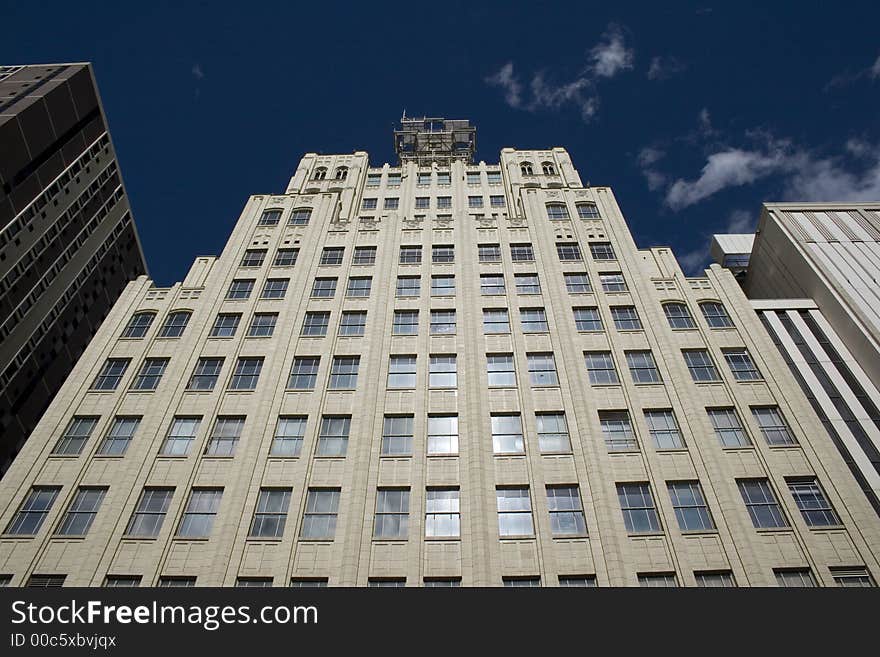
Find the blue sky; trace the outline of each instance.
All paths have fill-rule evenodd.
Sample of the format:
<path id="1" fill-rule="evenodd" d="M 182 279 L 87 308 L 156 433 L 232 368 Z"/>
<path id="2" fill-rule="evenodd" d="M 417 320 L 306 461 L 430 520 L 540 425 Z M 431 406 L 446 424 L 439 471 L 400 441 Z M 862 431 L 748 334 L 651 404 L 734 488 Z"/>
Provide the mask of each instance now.
<path id="1" fill-rule="evenodd" d="M 162 286 L 182 279 L 195 255 L 219 253 L 249 194 L 282 192 L 302 153 L 369 151 L 372 163 L 394 162 L 390 130 L 402 112 L 471 119 L 477 126 L 477 159 L 496 162 L 500 148 L 567 147 L 585 182 L 612 186 L 639 246 L 671 245 L 689 272 L 705 264 L 710 233 L 751 229 L 765 200 L 880 200 L 880 4 L 864 2 L 722 3 L 529 2 L 359 3 L 47 3 L 0 0 L 0 64 L 92 60 L 152 277 Z"/>

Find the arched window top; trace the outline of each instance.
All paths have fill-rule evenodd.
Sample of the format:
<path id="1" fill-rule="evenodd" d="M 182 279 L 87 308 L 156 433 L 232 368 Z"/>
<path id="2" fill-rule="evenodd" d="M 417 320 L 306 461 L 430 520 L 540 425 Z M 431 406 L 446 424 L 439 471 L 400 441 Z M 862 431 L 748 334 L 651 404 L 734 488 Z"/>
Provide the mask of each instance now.
<path id="1" fill-rule="evenodd" d="M 708 325 L 712 328 L 729 328 L 734 326 L 724 306 L 720 301 L 712 300 L 699 301 L 700 308 Z"/>
<path id="2" fill-rule="evenodd" d="M 550 220 L 562 220 L 569 219 L 570 217 L 566 204 L 561 202 L 550 202 L 546 204 L 547 215 Z"/>
<path id="3" fill-rule="evenodd" d="M 676 329 L 692 329 L 696 327 L 687 305 L 683 302 L 679 301 L 670 301 L 663 304 L 664 312 L 671 328 Z"/>
<path id="4" fill-rule="evenodd" d="M 576 206 L 579 218 L 584 219 L 600 219 L 601 217 L 596 204 L 592 202 L 578 202 Z"/>
<path id="5" fill-rule="evenodd" d="M 348 167 L 344 166 L 339 166 L 335 171 L 334 178 L 337 180 L 345 180 L 347 177 Z"/>
<path id="6" fill-rule="evenodd" d="M 312 212 L 311 208 L 294 208 L 291 213 L 289 221 L 289 225 L 308 225 L 310 217 Z"/>
<path id="7" fill-rule="evenodd" d="M 313 180 L 325 180 L 327 173 L 327 167 L 317 167 L 314 171 Z"/>
<path id="8" fill-rule="evenodd" d="M 541 166 L 542 166 L 542 171 L 544 175 L 556 175 L 556 171 L 554 166 L 552 162 L 543 162 Z"/>
<path id="9" fill-rule="evenodd" d="M 142 311 L 133 314 L 120 337 L 127 338 L 143 338 L 149 329 L 157 314 L 155 311 Z"/>
<path id="10" fill-rule="evenodd" d="M 283 210 L 279 208 L 270 208 L 263 211 L 258 223 L 259 226 L 274 226 L 279 223 Z"/>
<path id="11" fill-rule="evenodd" d="M 176 310 L 171 312 L 167 315 L 158 337 L 167 338 L 176 338 L 182 335 L 192 314 L 190 310 Z"/>
<path id="12" fill-rule="evenodd" d="M 533 173 L 532 164 L 529 162 L 522 162 L 520 165 L 521 170 L 521 174 L 525 176 L 529 176 L 534 175 Z"/>

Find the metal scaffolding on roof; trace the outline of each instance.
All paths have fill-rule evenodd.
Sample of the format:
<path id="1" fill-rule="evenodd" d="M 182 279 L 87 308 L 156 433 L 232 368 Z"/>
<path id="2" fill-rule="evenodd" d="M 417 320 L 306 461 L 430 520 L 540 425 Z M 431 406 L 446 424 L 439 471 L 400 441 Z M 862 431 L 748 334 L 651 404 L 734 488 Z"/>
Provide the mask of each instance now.
<path id="1" fill-rule="evenodd" d="M 446 165 L 455 160 L 461 160 L 472 164 L 475 150 L 475 138 L 476 128 L 470 124 L 468 120 L 452 120 L 435 117 L 422 117 L 414 118 L 406 117 L 405 111 L 400 121 L 400 127 L 394 130 L 394 144 L 400 164 L 413 161 L 420 165 L 429 165 L 435 162 L 441 165 Z"/>

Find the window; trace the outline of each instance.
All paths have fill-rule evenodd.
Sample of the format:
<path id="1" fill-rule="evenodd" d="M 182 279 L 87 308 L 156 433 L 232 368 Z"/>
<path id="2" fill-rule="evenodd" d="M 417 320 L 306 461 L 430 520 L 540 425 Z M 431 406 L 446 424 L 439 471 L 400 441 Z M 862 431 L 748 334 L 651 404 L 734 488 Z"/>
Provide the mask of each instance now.
<path id="1" fill-rule="evenodd" d="M 331 265 L 329 266 L 341 265 L 343 261 L 344 247 L 324 247 L 321 256 L 319 263 L 321 265 Z"/>
<path id="2" fill-rule="evenodd" d="M 430 334 L 454 334 L 456 331 L 456 310 L 431 310 L 430 323 Z"/>
<path id="3" fill-rule="evenodd" d="M 264 261 L 267 253 L 267 249 L 247 249 L 244 254 L 240 263 L 240 267 L 260 267 Z"/>
<path id="4" fill-rule="evenodd" d="M 681 449 L 685 448 L 685 444 L 674 414 L 671 409 L 659 409 L 657 410 L 645 410 L 644 413 L 646 422 L 655 447 L 658 449 Z"/>
<path id="5" fill-rule="evenodd" d="M 650 489 L 650 485 L 646 482 L 633 483 L 617 484 L 618 497 L 627 531 L 631 533 L 649 533 L 662 531 Z"/>
<path id="6" fill-rule="evenodd" d="M 794 587 L 816 587 L 817 583 L 808 567 L 803 569 L 774 569 L 774 573 L 778 586 L 787 588 Z"/>
<path id="7" fill-rule="evenodd" d="M 527 273 L 523 274 L 515 274 L 514 276 L 517 294 L 541 294 L 541 289 L 538 274 L 532 274 Z"/>
<path id="8" fill-rule="evenodd" d="M 505 284 L 503 275 L 499 274 L 482 274 L 480 277 L 480 287 L 481 295 L 505 295 Z"/>
<path id="9" fill-rule="evenodd" d="M 421 264 L 422 247 L 418 245 L 414 246 L 409 246 L 405 245 L 400 247 L 399 256 L 399 264 Z"/>
<path id="10" fill-rule="evenodd" d="M 604 273 L 600 273 L 599 276 L 601 286 L 604 292 L 609 293 L 628 292 L 628 287 L 622 273 L 618 272 L 608 272 Z"/>
<path id="11" fill-rule="evenodd" d="M 255 279 L 234 279 L 231 283 L 226 295 L 226 299 L 248 299 L 255 284 Z"/>
<path id="12" fill-rule="evenodd" d="M 131 386 L 131 390 L 148 391 L 156 389 L 167 366 L 169 358 L 146 358 L 143 363 L 140 370 L 134 379 Z"/>
<path id="13" fill-rule="evenodd" d="M 124 576 L 108 575 L 106 578 L 103 586 L 109 588 L 118 588 L 139 587 L 142 580 L 142 576 Z"/>
<path id="14" fill-rule="evenodd" d="M 320 359 L 318 356 L 303 356 L 294 358 L 289 377 L 287 388 L 297 390 L 311 390 L 315 388 Z"/>
<path id="15" fill-rule="evenodd" d="M 194 441 L 201 422 L 201 416 L 189 417 L 175 416 L 166 436 L 161 449 L 160 454 L 164 456 L 185 456 L 189 454 L 191 446 Z"/>
<path id="16" fill-rule="evenodd" d="M 452 196 L 438 196 L 437 199 L 437 209 L 448 209 L 452 207 Z"/>
<path id="17" fill-rule="evenodd" d="M 533 173 L 532 164 L 529 162 L 524 162 L 520 164 L 521 174 L 523 176 L 530 176 L 534 175 Z"/>
<path id="18" fill-rule="evenodd" d="M 382 175 L 381 173 L 368 173 L 366 183 L 366 187 L 371 188 L 380 186 Z"/>
<path id="19" fill-rule="evenodd" d="M 245 421 L 245 417 L 237 416 L 218 416 L 216 420 L 211 434 L 205 448 L 205 454 L 211 456 L 230 456 L 234 455 L 238 444 Z"/>
<path id="20" fill-rule="evenodd" d="M 610 243 L 606 242 L 594 242 L 589 245 L 592 257 L 594 260 L 601 261 L 616 260 L 616 256 Z"/>
<path id="21" fill-rule="evenodd" d="M 666 482 L 676 517 L 681 531 L 711 531 L 715 530 L 714 522 L 704 499 L 700 483 L 695 481 L 686 481 L 682 482 Z"/>
<path id="22" fill-rule="evenodd" d="M 862 567 L 854 568 L 830 568 L 831 574 L 838 587 L 861 587 L 870 588 L 875 586 L 874 582 L 866 568 Z"/>
<path id="23" fill-rule="evenodd" d="M 751 442 L 744 430 L 737 414 L 733 408 L 716 408 L 707 410 L 708 414 L 716 435 L 723 447 L 743 447 L 751 445 Z"/>
<path id="24" fill-rule="evenodd" d="M 268 578 L 252 577 L 238 577 L 236 581 L 236 587 L 273 587 L 273 578 L 269 577 Z"/>
<path id="25" fill-rule="evenodd" d="M 415 197 L 415 209 L 430 209 L 430 197 Z"/>
<path id="26" fill-rule="evenodd" d="M 383 209 L 388 210 L 397 210 L 399 207 L 399 198 L 393 197 L 389 197 L 384 199 L 384 204 Z"/>
<path id="27" fill-rule="evenodd" d="M 62 587 L 66 578 L 65 574 L 53 575 L 32 574 L 29 578 L 26 587 L 32 587 L 47 588 Z"/>
<path id="28" fill-rule="evenodd" d="M 416 384 L 416 355 L 390 355 L 389 370 L 387 388 L 415 388 Z"/>
<path id="29" fill-rule="evenodd" d="M 352 265 L 373 265 L 375 262 L 377 250 L 377 246 L 356 246 L 354 250 Z"/>
<path id="30" fill-rule="evenodd" d="M 736 583 L 731 571 L 719 571 L 717 572 L 695 572 L 696 586 L 704 588 L 716 588 L 735 587 Z"/>
<path id="31" fill-rule="evenodd" d="M 790 491 L 807 525 L 811 527 L 826 526 L 834 526 L 842 524 L 838 516 L 826 497 L 820 485 L 815 477 L 805 477 L 803 478 L 790 478 L 786 479 Z"/>
<path id="32" fill-rule="evenodd" d="M 569 261 L 578 261 L 582 260 L 581 253 L 578 244 L 573 242 L 571 243 L 557 243 L 556 246 L 558 256 L 560 261 L 564 262 Z"/>
<path id="33" fill-rule="evenodd" d="M 548 219 L 553 220 L 565 220 L 570 219 L 570 217 L 567 206 L 563 203 L 547 203 L 546 208 Z"/>
<path id="34" fill-rule="evenodd" d="M 365 328 L 367 311 L 342 311 L 339 332 L 339 336 L 363 336 L 365 333 Z"/>
<path id="35" fill-rule="evenodd" d="M 453 455 L 458 453 L 458 415 L 428 415 L 427 440 L 427 451 L 428 455 Z"/>
<path id="36" fill-rule="evenodd" d="M 512 387 L 516 386 L 516 379 L 513 354 L 487 354 L 487 371 L 488 385 L 495 387 Z"/>
<path id="37" fill-rule="evenodd" d="M 385 489 L 379 488 L 377 492 L 376 512 L 374 530 L 374 538 L 394 539 L 395 538 L 406 539 L 408 532 L 409 501 L 410 493 L 409 489 Z"/>
<path id="38" fill-rule="evenodd" d="M 108 488 L 86 487 L 79 487 L 64 516 L 56 531 L 60 535 L 83 536 L 87 534 L 103 501 Z"/>
<path id="39" fill-rule="evenodd" d="M 163 576 L 159 578 L 158 587 L 194 587 L 197 579 L 196 577 L 169 577 Z"/>
<path id="40" fill-rule="evenodd" d="M 522 331 L 525 332 L 548 332 L 549 330 L 544 309 L 542 308 L 523 308 L 520 310 Z"/>
<path id="41" fill-rule="evenodd" d="M 632 427 L 628 411 L 622 410 L 620 411 L 599 411 L 600 423 L 605 443 L 609 452 L 628 451 L 639 451 L 639 445 Z"/>
<path id="42" fill-rule="evenodd" d="M 493 450 L 494 454 L 524 454 L 524 442 L 521 422 L 519 414 L 491 414 L 491 423 L 493 446 Z"/>
<path id="43" fill-rule="evenodd" d="M 412 454 L 413 429 L 414 419 L 413 415 L 386 415 L 384 418 L 381 451 L 382 456 L 408 456 Z"/>
<path id="44" fill-rule="evenodd" d="M 279 248 L 276 252 L 273 266 L 279 267 L 286 266 L 294 266 L 297 260 L 299 251 L 299 248 Z"/>
<path id="45" fill-rule="evenodd" d="M 109 358 L 105 362 L 101 370 L 92 384 L 91 389 L 96 390 L 115 390 L 118 386 L 128 366 L 130 359 L 119 359 Z"/>
<path id="46" fill-rule="evenodd" d="M 279 223 L 282 212 L 280 209 L 270 209 L 263 211 L 258 221 L 258 226 L 274 226 Z"/>
<path id="47" fill-rule="evenodd" d="M 593 352 L 584 352 L 585 362 L 590 383 L 594 385 L 602 385 L 619 384 L 619 379 L 611 352 L 609 351 L 597 351 Z"/>
<path id="48" fill-rule="evenodd" d="M 612 306 L 610 309 L 616 330 L 642 330 L 642 325 L 635 306 Z"/>
<path id="49" fill-rule="evenodd" d="M 703 349 L 690 349 L 682 351 L 685 362 L 694 382 L 715 382 L 721 380 L 717 370 L 707 350 Z"/>
<path id="50" fill-rule="evenodd" d="M 105 436 L 97 451 L 98 455 L 118 456 L 123 455 L 126 451 L 140 423 L 141 416 L 116 416 L 108 432 Z"/>
<path id="51" fill-rule="evenodd" d="M 516 588 L 520 587 L 527 588 L 535 588 L 541 586 L 540 576 L 536 576 L 532 577 L 502 577 L 503 586 L 509 588 Z"/>
<path id="52" fill-rule="evenodd" d="M 302 448 L 307 419 L 306 416 L 280 416 L 277 422 L 273 439 L 270 450 L 270 455 L 275 456 L 298 456 Z"/>
<path id="53" fill-rule="evenodd" d="M 739 348 L 735 349 L 723 349 L 722 351 L 727 362 L 735 379 L 739 381 L 759 380 L 762 379 L 762 375 L 754 364 L 748 352 L 745 348 Z"/>
<path id="54" fill-rule="evenodd" d="M 177 530 L 177 536 L 181 537 L 198 538 L 209 537 L 215 519 L 218 512 L 223 492 L 223 488 L 194 488 L 191 492 L 189 500 Z"/>
<path id="55" fill-rule="evenodd" d="M 264 360 L 262 357 L 242 357 L 238 359 L 234 373 L 230 381 L 228 389 L 233 390 L 252 390 L 256 388 L 263 364 Z"/>
<path id="56" fill-rule="evenodd" d="M 559 384 L 558 380 L 553 353 L 528 353 L 527 358 L 531 386 L 554 386 Z"/>
<path id="57" fill-rule="evenodd" d="M 573 311 L 576 328 L 579 331 L 603 331 L 603 326 L 600 314 L 597 307 L 574 307 Z"/>
<path id="58" fill-rule="evenodd" d="M 250 324 L 247 335 L 249 337 L 272 337 L 279 313 L 255 313 Z"/>
<path id="59" fill-rule="evenodd" d="M 456 538 L 460 536 L 460 509 L 459 490 L 455 488 L 429 488 L 426 492 L 426 505 L 425 536 L 431 538 Z"/>
<path id="60" fill-rule="evenodd" d="M 363 198 L 362 205 L 362 210 L 375 210 L 377 207 L 377 198 Z"/>
<path id="61" fill-rule="evenodd" d="M 326 178 L 327 168 L 325 167 L 319 167 L 314 170 L 313 176 L 313 180 L 323 180 Z"/>
<path id="62" fill-rule="evenodd" d="M 210 337 L 230 337 L 234 336 L 241 318 L 241 314 L 227 314 L 221 313 L 216 316 L 215 321 L 210 332 Z"/>
<path id="63" fill-rule="evenodd" d="M 673 329 L 692 329 L 697 327 L 688 309 L 687 304 L 676 302 L 674 303 L 667 303 L 663 305 L 663 309 L 670 327 Z"/>
<path id="64" fill-rule="evenodd" d="M 496 208 L 502 208 L 506 206 L 505 199 L 503 195 L 491 195 L 490 198 L 490 203 L 491 207 Z"/>
<path id="65" fill-rule="evenodd" d="M 639 587 L 656 588 L 673 588 L 678 586 L 674 573 L 648 573 L 644 574 L 640 573 L 637 575 Z"/>
<path id="66" fill-rule="evenodd" d="M 769 406 L 767 407 L 752 407 L 752 412 L 755 419 L 759 426 L 764 437 L 768 444 L 772 446 L 789 445 L 795 445 L 797 443 L 777 406 Z"/>
<path id="67" fill-rule="evenodd" d="M 481 175 L 479 171 L 466 171 L 467 185 L 479 185 L 481 182 Z"/>
<path id="68" fill-rule="evenodd" d="M 340 166 L 335 171 L 334 178 L 337 180 L 344 180 L 347 178 L 348 168 L 344 166 Z"/>
<path id="69" fill-rule="evenodd" d="M 98 417 L 80 416 L 74 416 L 68 424 L 63 434 L 53 449 L 52 453 L 58 455 L 77 455 L 81 453 L 85 444 L 90 437 L 98 421 Z"/>
<path id="70" fill-rule="evenodd" d="M 432 179 L 432 172 L 419 172 L 417 175 L 417 184 L 420 186 L 430 186 Z"/>
<path id="71" fill-rule="evenodd" d="M 306 312 L 300 335 L 307 336 L 325 336 L 328 328 L 330 315 L 329 311 L 319 312 Z"/>
<path id="72" fill-rule="evenodd" d="M 347 297 L 364 298 L 369 298 L 371 290 L 372 277 L 350 277 L 348 281 L 347 289 L 346 293 Z"/>
<path id="73" fill-rule="evenodd" d="M 398 297 L 419 296 L 420 292 L 420 276 L 398 276 L 397 281 L 396 294 Z"/>
<path id="74" fill-rule="evenodd" d="M 431 296 L 455 296 L 455 275 L 432 275 L 431 280 Z"/>
<path id="75" fill-rule="evenodd" d="M 144 488 L 139 500 L 126 528 L 125 535 L 132 537 L 153 537 L 159 534 L 174 492 L 174 488 Z"/>
<path id="76" fill-rule="evenodd" d="M 203 357 L 198 360 L 187 386 L 188 390 L 205 390 L 209 391 L 213 389 L 218 379 L 224 360 L 223 358 L 207 358 Z"/>
<path id="77" fill-rule="evenodd" d="M 387 183 L 389 187 L 395 187 L 400 186 L 402 177 L 402 173 L 397 173 L 389 172 L 388 175 L 388 183 Z"/>
<path id="78" fill-rule="evenodd" d="M 534 530 L 531 509 L 531 504 L 528 487 L 498 487 L 496 491 L 496 498 L 500 536 L 530 536 L 534 534 Z"/>
<path id="79" fill-rule="evenodd" d="M 553 164 L 549 162 L 542 162 L 542 171 L 543 175 L 554 176 L 552 175 L 557 175 L 555 168 Z"/>
<path id="80" fill-rule="evenodd" d="M 424 587 L 427 588 L 452 587 L 461 587 L 461 578 L 426 578 L 424 580 Z"/>
<path id="81" fill-rule="evenodd" d="M 360 357 L 358 356 L 335 356 L 332 362 L 328 388 L 331 389 L 339 389 L 352 390 L 356 389 Z"/>
<path id="82" fill-rule="evenodd" d="M 434 245 L 432 248 L 432 262 L 436 264 L 445 264 L 454 262 L 454 246 L 450 245 Z"/>
<path id="83" fill-rule="evenodd" d="M 334 297 L 338 279 L 335 277 L 326 277 L 328 278 L 317 277 L 314 280 L 311 292 L 311 297 L 316 298 L 330 298 Z"/>
<path id="84" fill-rule="evenodd" d="M 625 352 L 627 363 L 634 383 L 639 384 L 661 383 L 662 379 L 656 365 L 652 352 L 648 350 L 630 351 Z"/>
<path id="85" fill-rule="evenodd" d="M 483 196 L 468 196 L 468 208 L 483 208 Z"/>
<path id="86" fill-rule="evenodd" d="M 323 416 L 319 433 L 316 455 L 321 456 L 345 456 L 349 437 L 351 416 Z"/>
<path id="87" fill-rule="evenodd" d="M 283 536 L 292 489 L 288 488 L 261 488 L 257 502 L 249 533 L 249 537 L 274 538 L 279 538 Z"/>
<path id="88" fill-rule="evenodd" d="M 711 301 L 706 301 L 699 304 L 704 317 L 708 325 L 712 328 L 726 328 L 733 327 L 734 325 L 727 313 L 725 308 L 722 303 Z"/>
<path id="89" fill-rule="evenodd" d="M 515 243 L 510 245 L 511 258 L 513 262 L 530 262 L 535 260 L 532 244 L 528 243 Z"/>
<path id="90" fill-rule="evenodd" d="M 570 486 L 550 486 L 546 487 L 548 508 L 550 515 L 551 529 L 553 536 L 586 535 L 586 525 L 578 485 Z"/>
<path id="91" fill-rule="evenodd" d="M 509 333 L 510 329 L 508 313 L 507 309 L 483 309 L 483 326 L 484 334 L 492 334 Z"/>
<path id="92" fill-rule="evenodd" d="M 579 576 L 564 576 L 560 575 L 558 578 L 559 587 L 584 587 L 591 588 L 597 586 L 595 575 Z"/>
<path id="93" fill-rule="evenodd" d="M 783 528 L 789 526 L 767 479 L 748 479 L 736 481 L 747 510 L 755 528 Z"/>
<path id="94" fill-rule="evenodd" d="M 289 225 L 308 225 L 312 211 L 308 208 L 294 208 L 289 219 Z"/>
<path id="95" fill-rule="evenodd" d="M 133 314 L 120 337 L 123 338 L 143 338 L 149 329 L 156 316 L 156 312 L 141 312 Z"/>
<path id="96" fill-rule="evenodd" d="M 588 274 L 585 272 L 580 272 L 576 273 L 565 273 L 564 278 L 567 292 L 575 294 L 586 293 L 592 293 L 592 289 Z"/>
<path id="97" fill-rule="evenodd" d="M 499 185 L 502 183 L 501 172 L 499 171 L 487 171 L 487 179 L 489 185 Z"/>
<path id="98" fill-rule="evenodd" d="M 182 335 L 186 327 L 191 316 L 191 312 L 187 311 L 175 311 L 168 315 L 164 324 L 161 329 L 158 337 L 163 338 L 178 338 Z"/>
<path id="99" fill-rule="evenodd" d="M 406 578 L 368 578 L 368 587 L 373 588 L 404 588 L 406 585 Z"/>
<path id="100" fill-rule="evenodd" d="M 434 355 L 430 355 L 429 370 L 429 388 L 453 388 L 457 387 L 457 358 L 455 354 L 443 355 Z"/>
<path id="101" fill-rule="evenodd" d="M 501 262 L 501 252 L 500 245 L 496 244 L 478 244 L 478 259 L 480 263 Z"/>
<path id="102" fill-rule="evenodd" d="M 564 412 L 538 412 L 536 416 L 536 424 L 540 453 L 571 453 L 571 445 L 565 416 Z"/>
<path id="103" fill-rule="evenodd" d="M 419 316 L 419 310 L 394 310 L 392 333 L 394 335 L 416 335 L 418 332 Z"/>
<path id="104" fill-rule="evenodd" d="M 7 527 L 4 533 L 14 535 L 33 535 L 37 534 L 51 509 L 61 487 L 33 486 L 16 514 Z"/>
<path id="105" fill-rule="evenodd" d="M 337 488 L 310 488 L 308 492 L 300 534 L 300 539 L 314 539 L 333 540 L 335 534 L 341 490 Z"/>
<path id="106" fill-rule="evenodd" d="M 601 217 L 597 207 L 595 203 L 587 202 L 576 203 L 577 214 L 578 213 L 578 218 L 587 220 L 600 219 Z"/>

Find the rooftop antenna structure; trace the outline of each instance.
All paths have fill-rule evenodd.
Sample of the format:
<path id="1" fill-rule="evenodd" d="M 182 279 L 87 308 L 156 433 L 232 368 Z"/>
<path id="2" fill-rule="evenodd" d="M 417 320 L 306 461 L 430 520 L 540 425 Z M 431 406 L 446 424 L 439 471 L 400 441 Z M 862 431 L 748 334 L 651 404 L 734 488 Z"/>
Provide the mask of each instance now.
<path id="1" fill-rule="evenodd" d="M 435 162 L 439 165 L 448 165 L 453 161 L 460 160 L 469 164 L 473 162 L 476 144 L 476 128 L 467 120 L 453 120 L 440 117 L 407 117 L 404 108 L 399 127 L 394 130 L 394 147 L 401 165 L 407 162 L 414 162 L 420 166 L 429 166 Z"/>

